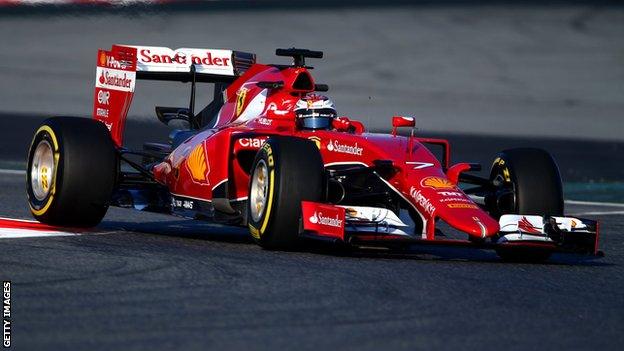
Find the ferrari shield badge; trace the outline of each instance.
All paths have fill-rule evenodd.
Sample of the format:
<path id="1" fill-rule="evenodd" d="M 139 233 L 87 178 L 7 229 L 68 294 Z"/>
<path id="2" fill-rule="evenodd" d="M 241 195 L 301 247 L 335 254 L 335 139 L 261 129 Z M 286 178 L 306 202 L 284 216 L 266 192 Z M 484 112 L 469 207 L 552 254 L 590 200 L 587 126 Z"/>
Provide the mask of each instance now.
<path id="1" fill-rule="evenodd" d="M 237 92 L 236 111 L 235 110 L 237 118 L 242 113 L 247 93 L 249 89 L 245 88 L 240 88 Z"/>

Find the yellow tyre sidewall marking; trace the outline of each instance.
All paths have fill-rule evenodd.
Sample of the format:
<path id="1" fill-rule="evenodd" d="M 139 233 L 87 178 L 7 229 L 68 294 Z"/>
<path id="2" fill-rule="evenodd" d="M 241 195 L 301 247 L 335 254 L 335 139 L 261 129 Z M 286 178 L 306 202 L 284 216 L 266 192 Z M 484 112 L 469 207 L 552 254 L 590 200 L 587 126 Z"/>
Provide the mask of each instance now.
<path id="1" fill-rule="evenodd" d="M 253 238 L 260 239 L 260 235 L 258 230 L 250 223 L 248 226 L 251 234 Z"/>
<path id="2" fill-rule="evenodd" d="M 497 157 L 494 161 L 494 166 L 497 166 L 501 168 L 502 174 L 504 179 L 506 183 L 511 183 L 511 174 L 507 166 L 505 166 L 505 160 L 499 157 Z"/>
<path id="3" fill-rule="evenodd" d="M 270 172 L 270 175 L 268 200 L 267 207 L 263 223 L 260 229 L 260 234 L 264 233 L 268 224 L 271 212 L 273 200 L 274 184 L 274 172 L 273 168 Z"/>
<path id="4" fill-rule="evenodd" d="M 257 239 L 260 239 L 263 234 L 266 230 L 270 218 L 273 200 L 275 174 L 274 167 L 273 152 L 270 145 L 266 142 L 261 149 L 266 153 L 267 157 L 267 165 L 270 169 L 269 176 L 269 188 L 267 200 L 267 205 L 261 225 L 259 229 L 257 228 L 251 223 L 248 224 L 249 229 L 252 236 Z"/>
<path id="5" fill-rule="evenodd" d="M 48 125 L 42 125 L 37 131 L 33 140 L 33 143 L 31 143 L 31 148 L 38 135 L 43 132 L 47 132 L 52 140 L 54 151 L 53 149 L 54 159 L 54 173 L 52 176 L 50 194 L 44 206 L 40 209 L 35 209 L 29 201 L 29 206 L 33 214 L 39 216 L 45 214 L 51 205 L 55 194 L 56 187 L 55 187 L 59 161 L 59 151 L 58 142 L 53 130 Z"/>

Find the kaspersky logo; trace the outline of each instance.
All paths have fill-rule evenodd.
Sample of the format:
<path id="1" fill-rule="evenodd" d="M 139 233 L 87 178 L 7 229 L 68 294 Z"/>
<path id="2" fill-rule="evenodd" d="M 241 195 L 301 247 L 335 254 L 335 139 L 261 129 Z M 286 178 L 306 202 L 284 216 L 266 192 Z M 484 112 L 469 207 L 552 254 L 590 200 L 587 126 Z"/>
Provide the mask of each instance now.
<path id="1" fill-rule="evenodd" d="M 425 211 L 431 215 L 435 212 L 436 208 L 435 206 L 431 204 L 430 200 L 423 195 L 420 190 L 412 186 L 410 189 L 410 195 Z"/>
<path id="2" fill-rule="evenodd" d="M 343 224 L 343 220 L 339 219 L 339 215 L 337 213 L 336 218 L 329 217 L 325 217 L 321 212 L 315 212 L 313 216 L 309 217 L 309 219 L 310 223 L 324 225 L 334 227 L 341 228 Z"/>

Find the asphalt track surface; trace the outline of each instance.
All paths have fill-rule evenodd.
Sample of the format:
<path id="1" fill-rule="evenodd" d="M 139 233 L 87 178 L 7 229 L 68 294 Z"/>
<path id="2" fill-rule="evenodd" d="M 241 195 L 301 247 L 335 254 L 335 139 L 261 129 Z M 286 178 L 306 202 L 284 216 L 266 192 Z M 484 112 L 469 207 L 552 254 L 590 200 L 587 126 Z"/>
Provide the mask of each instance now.
<path id="1" fill-rule="evenodd" d="M 501 262 L 492 251 L 414 247 L 403 253 L 368 251 L 350 253 L 316 245 L 302 252 L 264 251 L 249 241 L 246 231 L 165 216 L 112 208 L 94 233 L 64 237 L 0 239 L 0 278 L 12 281 L 13 345 L 14 349 L 263 349 L 452 350 L 525 349 L 618 350 L 624 342 L 624 206 L 567 203 L 566 213 L 601 220 L 601 247 L 607 256 L 599 260 L 557 255 L 547 264 L 510 264 Z M 0 143 L 0 217 L 30 218 L 25 198 L 23 163 L 32 132 L 45 116 L 57 114 L 84 115 L 91 107 L 95 50 L 119 41 L 169 46 L 209 46 L 247 49 L 271 60 L 273 47 L 294 45 L 326 49 L 327 60 L 318 66 L 319 81 L 330 84 L 336 101 L 346 114 L 360 118 L 379 130 L 394 112 L 417 114 L 423 135 L 449 136 L 456 150 L 454 161 L 477 161 L 488 165 L 496 150 L 516 146 L 539 146 L 549 149 L 558 159 L 565 182 L 620 182 L 624 179 L 621 113 L 624 106 L 622 51 L 624 47 L 624 10 L 589 6 L 531 7 L 442 7 L 362 9 L 278 9 L 261 13 L 223 10 L 213 14 L 186 12 L 132 17 L 109 14 L 72 17 L 1 17 L 0 27 L 0 57 L 0 130 L 6 131 Z M 178 95 L 146 84 L 143 98 L 138 93 L 128 131 L 131 146 L 140 146 L 140 140 L 163 139 L 167 129 L 153 122 L 152 105 L 186 104 L 186 87 Z M 620 196 L 604 200 L 622 202 Z"/>
<path id="2" fill-rule="evenodd" d="M 601 219 L 602 245 L 607 257 L 595 260 L 557 255 L 547 264 L 503 264 L 492 251 L 415 247 L 404 253 L 372 252 L 347 253 L 320 246 L 303 252 L 270 252 L 251 243 L 246 231 L 187 221 L 173 217 L 112 209 L 94 234 L 66 237 L 0 239 L 0 278 L 12 281 L 12 344 L 16 350 L 37 349 L 257 349 L 264 350 L 287 349 L 419 350 L 550 349 L 583 350 L 618 350 L 624 340 L 624 272 L 623 207 L 567 205 L 567 213 Z M 24 196 L 24 175 L 0 175 L 0 217 L 29 218 Z"/>

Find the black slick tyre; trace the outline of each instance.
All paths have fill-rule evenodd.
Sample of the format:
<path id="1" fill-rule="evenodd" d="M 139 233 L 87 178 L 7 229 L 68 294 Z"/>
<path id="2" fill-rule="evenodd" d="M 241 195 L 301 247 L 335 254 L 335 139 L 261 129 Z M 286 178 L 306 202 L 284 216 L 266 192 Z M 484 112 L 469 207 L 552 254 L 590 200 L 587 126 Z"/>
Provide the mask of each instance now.
<path id="1" fill-rule="evenodd" d="M 97 225 L 106 213 L 115 183 L 118 162 L 114 144 L 106 127 L 100 122 L 87 118 L 65 117 L 56 117 L 45 120 L 35 133 L 28 155 L 27 174 L 27 191 L 29 207 L 34 217 L 40 222 L 53 225 L 81 227 L 88 227 Z"/>
<path id="2" fill-rule="evenodd" d="M 248 225 L 252 236 L 257 243 L 264 248 L 271 249 L 294 249 L 298 241 L 301 215 L 301 200 L 321 202 L 324 192 L 324 168 L 321 156 L 319 151 L 314 143 L 306 139 L 287 137 L 271 137 L 257 153 L 251 169 L 247 210 Z"/>
<path id="3" fill-rule="evenodd" d="M 513 198 L 501 212 L 509 214 L 519 214 L 549 216 L 562 216 L 564 211 L 563 192 L 561 177 L 557 164 L 549 153 L 541 149 L 533 148 L 516 148 L 502 151 L 496 157 L 491 168 L 490 179 L 496 186 L 508 188 L 513 194 Z M 519 262 L 540 262 L 549 258 L 551 251 L 546 249 L 541 249 L 518 247 L 502 247 L 497 249 L 497 253 L 503 260 Z"/>

